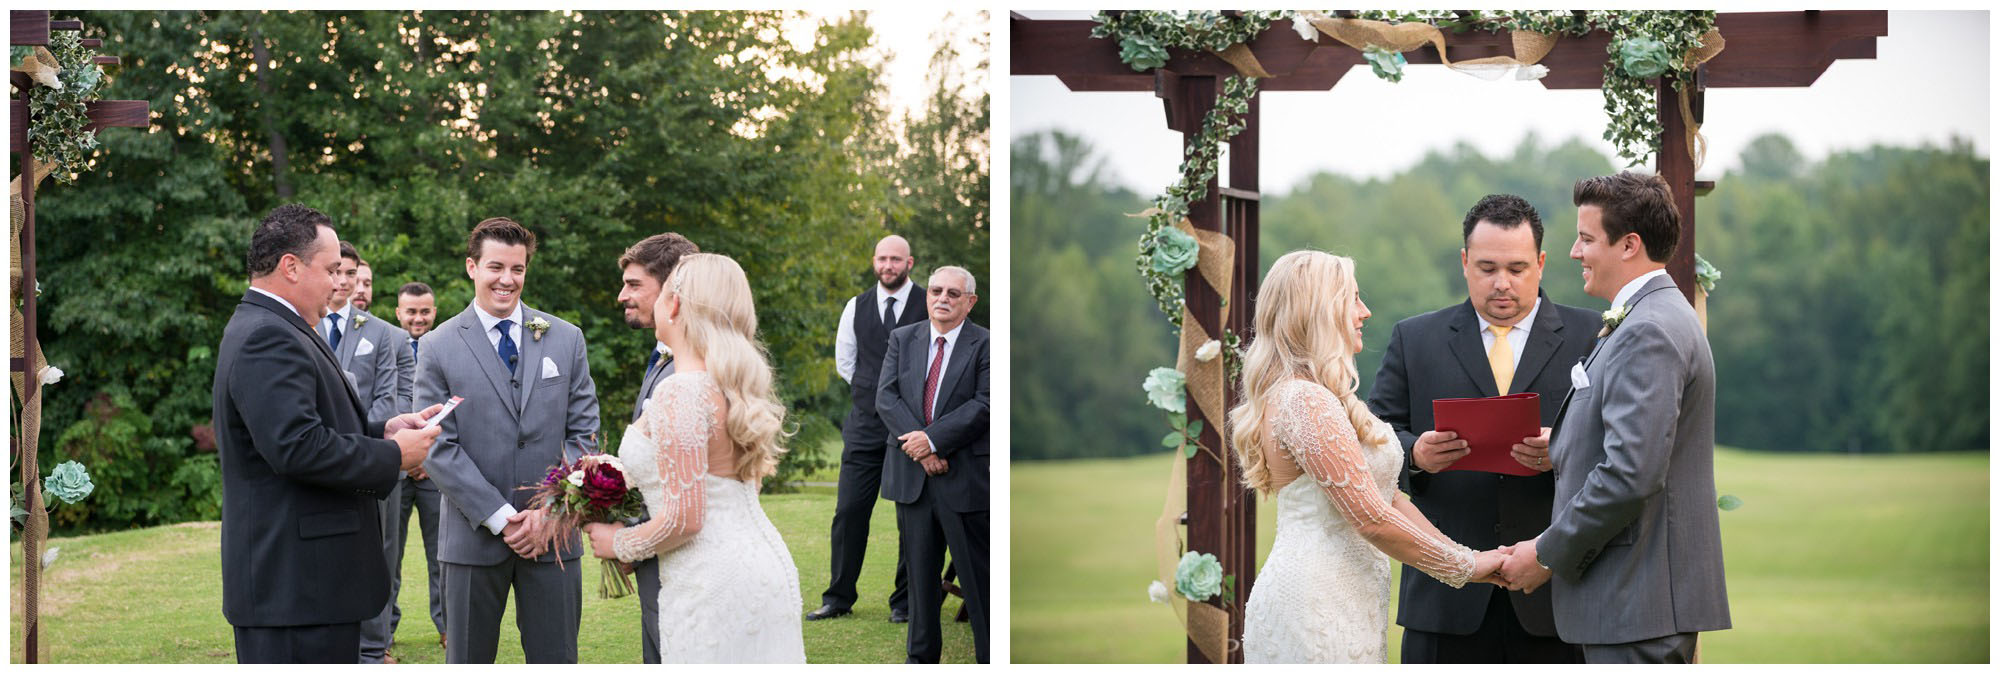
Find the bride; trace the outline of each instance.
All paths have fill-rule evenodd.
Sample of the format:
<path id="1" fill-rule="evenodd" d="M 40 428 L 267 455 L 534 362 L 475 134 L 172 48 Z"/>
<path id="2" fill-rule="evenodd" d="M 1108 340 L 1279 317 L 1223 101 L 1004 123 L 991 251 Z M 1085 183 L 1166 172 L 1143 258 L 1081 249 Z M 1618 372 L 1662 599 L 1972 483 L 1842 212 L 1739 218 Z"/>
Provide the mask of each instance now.
<path id="1" fill-rule="evenodd" d="M 676 372 L 658 385 L 641 419 L 627 428 L 619 451 L 634 486 L 640 490 L 652 519 L 635 527 L 598 523 L 585 525 L 595 556 L 629 562 L 660 556 L 659 638 L 662 662 L 804 662 L 798 573 L 787 547 L 757 501 L 762 478 L 771 475 L 785 450 L 779 443 L 785 410 L 772 394 L 772 371 L 756 338 L 756 314 L 744 271 L 731 259 L 715 254 L 696 254 L 681 258 L 655 305 L 656 335 L 676 356 Z"/>
<path id="2" fill-rule="evenodd" d="M 1392 559 L 1412 566 L 1452 586 L 1489 579 L 1505 558 L 1500 551 L 1475 552 L 1444 537 L 1395 487 L 1404 453 L 1392 430 L 1354 396 L 1358 385 L 1353 355 L 1362 348 L 1361 324 L 1371 314 L 1358 296 L 1352 259 L 1315 251 L 1296 251 L 1279 258 L 1262 285 L 1256 302 L 1255 336 L 1245 356 L 1243 402 L 1229 412 L 1236 457 L 1246 485 L 1277 499 L 1277 534 L 1247 602 L 1243 642 L 1246 663 L 1386 663 Z"/>

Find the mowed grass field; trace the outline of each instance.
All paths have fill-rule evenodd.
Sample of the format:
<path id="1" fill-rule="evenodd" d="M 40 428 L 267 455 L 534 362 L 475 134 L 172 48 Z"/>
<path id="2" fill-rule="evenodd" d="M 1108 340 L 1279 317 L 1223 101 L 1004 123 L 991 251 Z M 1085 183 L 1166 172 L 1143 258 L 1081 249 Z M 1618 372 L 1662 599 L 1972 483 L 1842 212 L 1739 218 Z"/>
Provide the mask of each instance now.
<path id="1" fill-rule="evenodd" d="M 49 545 L 62 549 L 45 576 L 40 637 L 43 663 L 235 663 L 232 630 L 221 614 L 219 523 L 202 522 L 106 534 L 53 539 Z M 868 555 L 853 616 L 803 624 L 808 662 L 899 663 L 905 659 L 905 626 L 887 622 L 887 597 L 892 585 L 896 549 L 895 504 L 879 500 L 872 519 Z M 801 583 L 800 613 L 817 607 L 828 576 L 828 534 L 834 497 L 832 488 L 808 487 L 801 493 L 764 496 L 762 502 L 795 559 Z M 639 608 L 636 595 L 608 601 L 596 597 L 601 562 L 585 558 L 579 656 L 581 663 L 640 663 Z M 403 567 L 404 589 L 399 599 L 403 617 L 392 652 L 404 663 L 444 663 L 444 655 L 428 613 L 422 545 L 414 521 Z M 944 662 L 973 662 L 973 638 L 968 624 L 949 622 L 961 600 L 947 597 L 944 606 Z M 19 543 L 12 545 L 12 662 L 22 663 Z M 497 663 L 523 663 L 512 604 L 503 619 Z"/>
<path id="2" fill-rule="evenodd" d="M 1982 454 L 1899 456 L 1789 455 L 1726 450 L 1717 453 L 1717 491 L 1742 498 L 1742 507 L 1721 514 L 1733 629 L 1703 636 L 1702 658 L 1711 663 L 1977 663 L 1989 661 L 1989 456 Z M 1171 457 L 1163 454 L 1128 459 L 1016 463 L 1012 469 L 1012 661 L 1019 663 L 1110 662 L 1181 662 L 1186 655 L 1181 628 L 1169 606 L 1148 602 L 1146 588 L 1154 573 L 1153 524 L 1160 514 Z M 1274 508 L 1259 502 L 1259 559 L 1269 552 Z M 1400 651 L 1401 629 L 1389 626 L 1391 663 Z"/>

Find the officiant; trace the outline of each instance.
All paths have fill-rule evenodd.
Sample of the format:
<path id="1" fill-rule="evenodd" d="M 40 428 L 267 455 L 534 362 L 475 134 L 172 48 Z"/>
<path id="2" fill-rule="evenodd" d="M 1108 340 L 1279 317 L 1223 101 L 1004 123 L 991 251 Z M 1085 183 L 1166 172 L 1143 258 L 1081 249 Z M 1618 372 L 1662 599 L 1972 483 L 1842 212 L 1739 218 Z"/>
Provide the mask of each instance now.
<path id="1" fill-rule="evenodd" d="M 1537 474 L 1523 477 L 1448 468 L 1468 454 L 1467 443 L 1449 431 L 1436 431 L 1431 406 L 1436 399 L 1486 397 L 1533 391 L 1542 398 L 1539 426 L 1549 426 L 1571 385 L 1568 371 L 1590 351 L 1599 321 L 1595 311 L 1552 303 L 1539 288 L 1547 256 L 1542 250 L 1543 227 L 1535 208 L 1519 196 L 1500 194 L 1483 197 L 1464 217 L 1460 257 L 1469 297 L 1465 302 L 1400 321 L 1395 325 L 1369 398 L 1370 410 L 1395 429 L 1406 454 L 1400 485 L 1420 511 L 1449 538 L 1475 549 L 1490 549 L 1535 536 L 1549 525 L 1554 485 L 1545 449 L 1510 457 Z M 1525 594 L 1478 582 L 1457 590 L 1407 567 L 1402 571 L 1397 623 L 1405 628 L 1401 657 L 1403 663 L 1582 663 L 1580 649 L 1557 639 L 1549 593 Z"/>

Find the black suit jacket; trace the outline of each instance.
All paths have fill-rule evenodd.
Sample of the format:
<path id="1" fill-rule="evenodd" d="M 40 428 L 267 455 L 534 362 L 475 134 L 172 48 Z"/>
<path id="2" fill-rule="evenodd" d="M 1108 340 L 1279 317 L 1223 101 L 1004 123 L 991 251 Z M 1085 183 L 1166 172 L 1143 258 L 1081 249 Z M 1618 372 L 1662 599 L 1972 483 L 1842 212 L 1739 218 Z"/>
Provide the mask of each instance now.
<path id="1" fill-rule="evenodd" d="M 1453 471 L 1431 474 L 1415 467 L 1411 450 L 1420 434 L 1435 428 L 1431 401 L 1443 398 L 1488 397 L 1498 394 L 1475 311 L 1470 301 L 1404 320 L 1395 326 L 1368 402 L 1372 411 L 1394 428 L 1406 452 L 1401 485 L 1421 512 L 1452 540 L 1480 551 L 1538 536 L 1549 525 L 1554 485 L 1552 474 L 1518 477 L 1471 471 Z M 1540 394 L 1540 426 L 1552 425 L 1560 403 L 1570 390 L 1569 369 L 1590 352 L 1599 323 L 1597 312 L 1553 303 L 1543 294 L 1509 391 Z M 1471 634 L 1480 628 L 1494 585 L 1477 582 L 1457 591 L 1414 569 L 1404 568 L 1397 623 L 1407 628 L 1446 634 Z M 1510 594 L 1517 617 L 1528 632 L 1542 636 L 1556 635 L 1548 592 Z"/>
<path id="2" fill-rule="evenodd" d="M 882 479 L 882 496 L 898 503 L 915 503 L 927 487 L 943 508 L 959 513 L 989 511 L 989 331 L 968 321 L 963 324 L 958 341 L 940 375 L 932 424 L 922 424 L 924 388 L 929 368 L 930 323 L 926 321 L 896 329 L 891 334 L 877 386 L 876 408 L 888 431 Z M 914 430 L 925 430 L 935 452 L 949 464 L 943 475 L 928 476 L 919 464 L 904 454 L 896 437 Z"/>
<path id="3" fill-rule="evenodd" d="M 224 331 L 213 385 L 212 412 L 223 481 L 221 544 L 224 616 L 235 627 L 279 627 L 357 622 L 378 614 L 388 599 L 389 584 L 377 501 L 389 493 L 400 474 L 397 444 L 382 438 L 384 420 L 370 421 L 327 346 L 301 317 L 268 296 L 248 290 Z"/>

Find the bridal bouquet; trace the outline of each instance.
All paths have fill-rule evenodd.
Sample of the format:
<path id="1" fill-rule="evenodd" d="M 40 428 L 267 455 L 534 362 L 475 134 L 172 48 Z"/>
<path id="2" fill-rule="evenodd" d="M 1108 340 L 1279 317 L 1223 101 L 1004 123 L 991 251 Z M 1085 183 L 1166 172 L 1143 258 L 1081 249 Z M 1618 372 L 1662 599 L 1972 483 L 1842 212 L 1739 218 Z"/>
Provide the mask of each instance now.
<path id="1" fill-rule="evenodd" d="M 552 467 L 530 500 L 533 507 L 547 509 L 539 544 L 546 544 L 563 534 L 577 529 L 587 523 L 611 523 L 639 516 L 643 513 L 643 501 L 639 491 L 628 486 L 623 465 L 618 457 L 601 453 L 587 452 L 574 462 L 564 462 Z M 616 560 L 604 560 L 605 567 L 601 576 L 599 598 L 618 598 L 637 591 Z"/>

